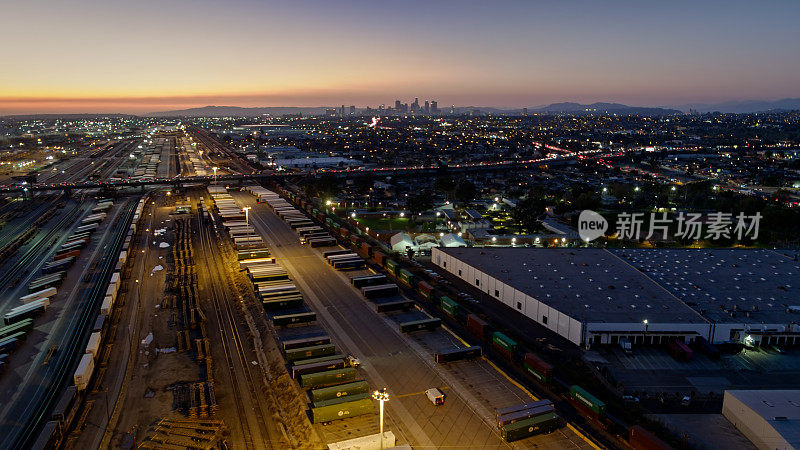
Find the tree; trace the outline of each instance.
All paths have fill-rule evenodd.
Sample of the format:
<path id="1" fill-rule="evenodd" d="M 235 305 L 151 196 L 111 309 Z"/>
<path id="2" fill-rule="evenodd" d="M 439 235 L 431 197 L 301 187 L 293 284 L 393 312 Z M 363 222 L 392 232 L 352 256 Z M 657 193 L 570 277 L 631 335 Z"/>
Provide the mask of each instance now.
<path id="1" fill-rule="evenodd" d="M 537 228 L 539 219 L 545 212 L 547 205 L 546 200 L 541 196 L 530 196 L 518 202 L 516 207 L 512 211 L 512 216 L 515 221 L 521 224 L 524 229 L 531 230 Z"/>
<path id="2" fill-rule="evenodd" d="M 471 181 L 467 180 L 462 180 L 456 185 L 454 194 L 455 200 L 456 200 L 462 203 L 466 203 L 470 202 L 474 199 L 477 194 L 477 189 Z"/>
<path id="3" fill-rule="evenodd" d="M 447 196 L 452 195 L 454 190 L 456 186 L 455 182 L 452 177 L 445 175 L 436 178 L 434 182 L 434 188 L 435 190 L 444 194 Z"/>
<path id="4" fill-rule="evenodd" d="M 419 193 L 409 196 L 406 202 L 406 205 L 412 215 L 412 221 L 420 213 L 429 209 L 432 208 L 433 205 L 430 193 L 424 191 Z"/>

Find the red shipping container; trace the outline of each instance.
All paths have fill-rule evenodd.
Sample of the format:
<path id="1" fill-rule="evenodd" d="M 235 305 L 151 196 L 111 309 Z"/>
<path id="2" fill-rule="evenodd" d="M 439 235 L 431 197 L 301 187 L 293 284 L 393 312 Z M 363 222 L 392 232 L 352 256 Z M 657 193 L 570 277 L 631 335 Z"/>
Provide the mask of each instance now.
<path id="1" fill-rule="evenodd" d="M 481 339 L 481 340 L 485 340 L 489 327 L 488 323 L 484 321 L 474 314 L 468 314 L 466 318 L 466 326 L 468 331 L 475 336 Z"/>
<path id="2" fill-rule="evenodd" d="M 524 356 L 524 361 L 532 368 L 541 374 L 542 376 L 547 377 L 551 376 L 553 367 L 532 353 L 526 353 Z"/>
<path id="3" fill-rule="evenodd" d="M 54 256 L 53 261 L 57 261 L 73 256 L 77 258 L 80 254 L 80 250 L 76 249 L 59 255 Z"/>

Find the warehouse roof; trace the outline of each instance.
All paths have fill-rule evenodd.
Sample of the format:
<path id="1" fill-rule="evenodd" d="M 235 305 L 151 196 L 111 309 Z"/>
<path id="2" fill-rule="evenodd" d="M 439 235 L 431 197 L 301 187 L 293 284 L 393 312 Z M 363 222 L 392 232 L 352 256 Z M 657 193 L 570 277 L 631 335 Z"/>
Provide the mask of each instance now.
<path id="1" fill-rule="evenodd" d="M 610 322 L 640 323 L 646 319 L 651 323 L 701 323 L 705 321 L 701 316 L 673 295 L 627 263 L 610 252 L 602 249 L 476 248 L 447 248 L 442 251 L 578 320 L 590 322 Z"/>
<path id="2" fill-rule="evenodd" d="M 795 253 L 756 249 L 616 249 L 611 251 L 643 272 L 673 294 L 714 322 L 730 322 L 760 324 L 765 323 L 770 324 L 796 322 L 800 317 L 796 314 L 786 312 L 789 306 L 800 306 L 800 263 L 794 259 Z"/>
<path id="3" fill-rule="evenodd" d="M 784 439 L 791 445 L 797 448 L 800 444 L 800 390 L 726 390 L 724 395 L 734 397 L 762 418 Z M 763 434 L 764 430 L 758 430 Z M 754 424 L 746 424 L 751 426 Z"/>

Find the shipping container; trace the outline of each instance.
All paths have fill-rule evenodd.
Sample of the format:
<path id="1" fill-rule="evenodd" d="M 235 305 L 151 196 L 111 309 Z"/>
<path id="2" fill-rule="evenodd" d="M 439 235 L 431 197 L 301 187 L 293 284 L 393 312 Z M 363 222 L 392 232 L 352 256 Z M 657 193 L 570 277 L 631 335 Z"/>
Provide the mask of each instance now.
<path id="1" fill-rule="evenodd" d="M 45 312 L 49 305 L 49 299 L 45 298 L 45 299 L 36 300 L 24 305 L 21 305 L 13 308 L 4 315 L 4 325 L 10 325 L 28 319 L 33 318 Z"/>
<path id="2" fill-rule="evenodd" d="M 81 251 L 82 250 L 76 249 L 61 253 L 59 253 L 55 255 L 54 254 L 53 261 L 59 261 L 68 258 L 76 258 L 80 255 Z"/>
<path id="3" fill-rule="evenodd" d="M 413 288 L 415 287 L 415 276 L 409 271 L 405 269 L 399 269 L 397 275 L 400 281 L 407 286 Z"/>
<path id="4" fill-rule="evenodd" d="M 388 258 L 385 262 L 385 267 L 390 274 L 395 275 L 398 268 L 398 263 L 393 260 L 389 259 Z"/>
<path id="5" fill-rule="evenodd" d="M 366 286 L 361 288 L 362 294 L 365 298 L 371 299 L 384 297 L 388 297 L 398 295 L 399 289 L 396 284 L 384 284 L 378 285 Z"/>
<path id="6" fill-rule="evenodd" d="M 400 299 L 402 300 L 389 301 L 381 302 L 375 304 L 376 308 L 376 312 L 380 313 L 383 312 L 395 311 L 404 310 L 409 310 L 414 308 L 415 304 L 413 300 Z"/>
<path id="7" fill-rule="evenodd" d="M 552 379 L 553 371 L 553 367 L 536 356 L 532 353 L 526 353 L 523 358 L 523 366 L 526 371 L 543 383 L 549 383 Z"/>
<path id="8" fill-rule="evenodd" d="M 371 398 L 372 393 L 367 392 L 361 393 L 349 395 L 344 396 L 327 400 L 323 400 L 315 403 L 313 403 L 313 407 L 322 407 L 355 401 L 358 400 Z"/>
<path id="9" fill-rule="evenodd" d="M 339 270 L 358 270 L 362 269 L 366 266 L 366 262 L 360 258 L 356 258 L 358 259 L 340 260 L 334 261 L 333 264 L 334 269 Z"/>
<path id="10" fill-rule="evenodd" d="M 340 359 L 335 359 L 311 363 L 309 364 L 293 364 L 291 372 L 294 379 L 304 374 L 322 372 L 332 370 L 341 369 L 347 367 L 347 364 L 344 359 L 338 358 Z"/>
<path id="11" fill-rule="evenodd" d="M 314 363 L 323 362 L 340 359 L 344 360 L 347 356 L 340 353 L 333 353 L 335 354 L 321 356 L 317 357 L 303 359 L 292 362 L 297 365 L 314 364 Z"/>
<path id="12" fill-rule="evenodd" d="M 496 408 L 494 414 L 494 418 L 496 422 L 500 416 L 501 416 L 524 410 L 548 405 L 552 407 L 553 405 L 552 400 L 547 399 L 540 400 L 525 404 L 515 405 L 507 407 L 501 408 Z"/>
<path id="13" fill-rule="evenodd" d="M 441 326 L 441 319 L 437 318 L 430 318 L 426 319 L 404 322 L 399 324 L 399 331 L 404 333 L 407 332 L 411 332 L 421 330 L 432 330 L 437 328 Z"/>
<path id="14" fill-rule="evenodd" d="M 262 304 L 265 310 L 269 311 L 273 311 L 282 309 L 297 308 L 303 306 L 303 299 L 302 295 L 298 294 L 297 295 L 266 299 L 262 299 Z"/>
<path id="15" fill-rule="evenodd" d="M 374 262 L 382 267 L 385 267 L 385 263 L 387 259 L 386 255 L 383 253 L 379 251 L 375 251 L 372 258 Z"/>
<path id="16" fill-rule="evenodd" d="M 0 339 L 0 354 L 9 353 L 13 352 L 18 346 L 24 340 L 26 336 L 26 332 L 17 332 L 5 337 Z"/>
<path id="17" fill-rule="evenodd" d="M 58 261 L 54 261 L 43 266 L 41 270 L 43 274 L 48 274 L 63 271 L 69 268 L 75 261 L 75 257 L 69 257 Z"/>
<path id="18" fill-rule="evenodd" d="M 101 334 L 98 332 L 93 332 L 90 336 L 85 352 L 86 353 L 92 354 L 95 359 L 96 359 L 99 353 L 100 346 L 101 342 Z"/>
<path id="19" fill-rule="evenodd" d="M 303 312 L 305 313 L 300 313 L 281 315 L 276 315 L 272 317 L 272 321 L 274 326 L 286 326 L 294 324 L 303 323 L 308 323 L 316 321 L 316 313 L 312 312 Z"/>
<path id="20" fill-rule="evenodd" d="M 308 373 L 300 375 L 300 386 L 304 388 L 314 388 L 327 386 L 354 381 L 357 374 L 355 369 L 351 367 L 344 367 L 346 368 L 337 369 L 321 372 Z"/>
<path id="21" fill-rule="evenodd" d="M 94 362 L 92 354 L 84 354 L 81 359 L 77 369 L 74 374 L 74 384 L 80 392 L 87 388 L 94 370 Z"/>
<path id="22" fill-rule="evenodd" d="M 251 259 L 266 258 L 270 257 L 270 251 L 266 248 L 261 248 L 257 249 L 251 249 L 241 250 L 237 252 L 237 258 L 239 261 L 244 260 Z"/>
<path id="23" fill-rule="evenodd" d="M 668 341 L 667 346 L 669 352 L 671 356 L 675 359 L 679 361 L 689 361 L 693 359 L 693 352 L 687 345 L 680 341 L 674 338 L 673 338 Z"/>
<path id="24" fill-rule="evenodd" d="M 433 292 L 433 287 L 425 281 L 418 282 L 416 287 L 419 294 L 426 299 L 430 299 Z"/>
<path id="25" fill-rule="evenodd" d="M 605 412 L 606 407 L 605 403 L 595 397 L 579 386 L 574 385 L 569 388 L 570 397 L 580 404 L 592 411 L 599 416 L 603 416 Z"/>
<path id="26" fill-rule="evenodd" d="M 367 286 L 371 286 L 375 285 L 386 284 L 387 277 L 384 275 L 372 275 L 368 276 L 355 277 L 351 278 L 351 282 L 355 288 L 359 288 Z"/>
<path id="27" fill-rule="evenodd" d="M 298 348 L 290 349 L 285 351 L 286 359 L 289 362 L 299 361 L 299 360 L 334 354 L 336 351 L 335 345 L 331 344 L 324 344 L 320 345 Z"/>
<path id="28" fill-rule="evenodd" d="M 552 432 L 561 427 L 562 423 L 560 418 L 555 412 L 543 415 L 510 424 L 501 428 L 501 437 L 507 442 L 511 442 L 526 438 L 534 435 Z"/>
<path id="29" fill-rule="evenodd" d="M 317 345 L 328 344 L 332 341 L 328 335 L 317 336 L 292 339 L 281 341 L 281 344 L 284 351 L 290 349 L 313 346 Z"/>
<path id="30" fill-rule="evenodd" d="M 468 359 L 479 358 L 482 356 L 482 348 L 479 346 L 470 346 L 472 347 L 460 348 L 440 348 L 435 352 L 434 357 L 435 362 L 442 363 Z"/>
<path id="31" fill-rule="evenodd" d="M 467 330 L 474 336 L 478 338 L 483 342 L 486 338 L 490 329 L 489 324 L 474 314 L 468 314 L 466 317 L 466 326 Z"/>
<path id="32" fill-rule="evenodd" d="M 66 273 L 65 271 L 61 271 L 52 274 L 44 275 L 30 282 L 28 288 L 28 292 L 32 293 L 51 287 L 55 287 L 61 284 Z"/>
<path id="33" fill-rule="evenodd" d="M 501 428 L 512 423 L 549 413 L 555 412 L 553 405 L 543 405 L 500 415 L 496 418 L 498 428 Z"/>
<path id="34" fill-rule="evenodd" d="M 311 413 L 313 423 L 323 423 L 371 413 L 373 412 L 373 402 L 371 398 L 363 399 L 316 408 L 312 408 Z"/>
<path id="35" fill-rule="evenodd" d="M 459 308 L 459 304 L 455 301 L 445 296 L 440 296 L 440 305 L 442 310 L 452 318 L 456 318 L 458 314 Z"/>
<path id="36" fill-rule="evenodd" d="M 33 318 L 28 318 L 12 324 L 0 327 L 0 338 L 4 338 L 20 332 L 25 333 L 29 332 L 33 328 L 34 322 Z"/>
<path id="37" fill-rule="evenodd" d="M 332 246 L 336 245 L 336 240 L 332 238 L 321 238 L 317 239 L 313 239 L 308 241 L 310 247 L 315 247 L 313 248 Z"/>
<path id="38" fill-rule="evenodd" d="M 495 347 L 501 348 L 512 354 L 513 354 L 517 351 L 518 345 L 516 342 L 504 334 L 500 332 L 493 332 L 492 335 L 492 342 Z"/>
<path id="39" fill-rule="evenodd" d="M 57 292 L 56 288 L 50 287 L 24 296 L 20 298 L 21 303 L 26 304 L 36 300 L 40 300 L 46 298 L 51 298 L 55 296 Z"/>

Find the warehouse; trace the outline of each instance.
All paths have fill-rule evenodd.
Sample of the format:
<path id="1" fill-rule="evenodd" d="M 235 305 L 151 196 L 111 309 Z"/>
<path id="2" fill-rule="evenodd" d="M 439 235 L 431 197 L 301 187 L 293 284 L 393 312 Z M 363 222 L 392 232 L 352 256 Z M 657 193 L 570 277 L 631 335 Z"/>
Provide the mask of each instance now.
<path id="1" fill-rule="evenodd" d="M 722 414 L 743 434 L 757 447 L 764 450 L 770 449 L 787 450 L 800 448 L 800 390 L 729 390 L 724 393 Z"/>
<path id="2" fill-rule="evenodd" d="M 714 343 L 731 342 L 795 344 L 800 336 L 800 327 L 794 322 L 800 318 L 789 305 L 791 295 L 797 297 L 797 288 L 785 283 L 800 272 L 796 261 L 780 253 L 758 250 L 640 250 L 501 248 L 442 248 L 433 250 L 432 262 L 499 301 L 578 345 L 615 344 L 624 336 L 634 344 L 662 344 L 672 337 L 688 343 L 701 336 Z M 753 287 L 743 280 L 743 276 L 754 277 L 764 285 Z M 744 301 L 751 296 L 756 303 Z M 731 303 L 735 292 L 738 302 Z"/>

